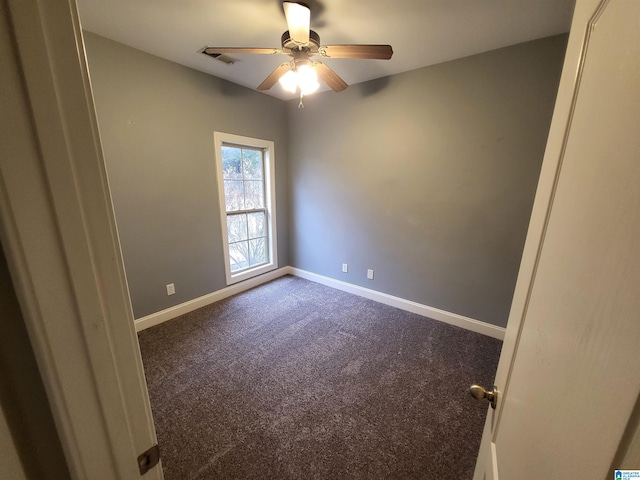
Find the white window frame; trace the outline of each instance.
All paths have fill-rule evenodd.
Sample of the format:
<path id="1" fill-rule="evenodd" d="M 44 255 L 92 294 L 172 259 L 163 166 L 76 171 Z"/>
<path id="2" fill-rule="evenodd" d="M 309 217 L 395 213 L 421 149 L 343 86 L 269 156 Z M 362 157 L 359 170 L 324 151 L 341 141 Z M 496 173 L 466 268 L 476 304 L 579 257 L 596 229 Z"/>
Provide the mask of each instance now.
<path id="1" fill-rule="evenodd" d="M 266 140 L 219 132 L 214 132 L 214 148 L 215 154 L 221 224 L 227 286 L 276 269 L 278 265 L 277 258 L 277 240 L 275 186 L 275 149 L 273 141 Z M 268 263 L 235 273 L 231 272 L 227 226 L 227 215 L 225 198 L 222 159 L 222 146 L 231 146 L 257 148 L 263 150 L 264 154 L 265 202 L 267 220 L 267 230 L 268 240 L 267 244 L 268 256 Z"/>

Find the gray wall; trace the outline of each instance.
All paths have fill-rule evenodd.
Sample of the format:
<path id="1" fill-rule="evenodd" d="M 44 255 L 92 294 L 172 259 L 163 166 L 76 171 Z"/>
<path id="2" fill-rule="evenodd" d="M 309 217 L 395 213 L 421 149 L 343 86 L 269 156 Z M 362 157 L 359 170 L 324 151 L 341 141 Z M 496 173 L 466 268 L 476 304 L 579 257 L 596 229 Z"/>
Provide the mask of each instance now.
<path id="1" fill-rule="evenodd" d="M 226 287 L 212 141 L 213 130 L 275 140 L 276 154 L 279 264 L 293 266 L 501 326 L 506 323 L 554 103 L 567 39 L 566 35 L 543 39 L 353 86 L 339 94 L 329 92 L 306 97 L 306 109 L 297 109 L 297 100 L 285 102 L 172 63 L 86 32 L 84 34 L 102 139 L 135 316 L 139 318 Z M 165 284 L 176 283 L 176 296 L 166 296 Z M 365 278 L 367 267 L 376 270 L 373 282 Z M 339 271 L 343 261 L 351 266 L 348 275 Z"/>
<path id="2" fill-rule="evenodd" d="M 87 54 L 97 113 L 134 313 L 139 318 L 226 287 L 212 132 L 219 131 L 275 141 L 276 157 L 276 205 L 278 221 L 278 259 L 280 267 L 288 265 L 288 192 L 286 104 L 276 99 L 122 45 L 84 31 Z M 164 286 L 175 282 L 176 294 L 168 297 Z"/>
<path id="3" fill-rule="evenodd" d="M 290 257 L 292 266 L 501 326 L 506 325 L 550 122 L 567 39 L 566 34 L 518 45 L 350 87 L 339 95 L 331 92 L 305 97 L 306 109 L 297 109 L 297 101 L 288 102 L 290 137 Z M 366 280 L 366 268 L 375 269 L 375 280 Z M 349 263 L 349 274 L 340 273 L 342 262 Z"/>

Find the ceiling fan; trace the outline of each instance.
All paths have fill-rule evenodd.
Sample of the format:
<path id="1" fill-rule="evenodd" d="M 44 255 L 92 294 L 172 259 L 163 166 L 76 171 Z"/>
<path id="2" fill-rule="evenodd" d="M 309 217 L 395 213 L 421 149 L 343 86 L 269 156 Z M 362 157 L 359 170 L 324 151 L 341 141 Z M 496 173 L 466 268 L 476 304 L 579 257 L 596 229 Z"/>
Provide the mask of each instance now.
<path id="1" fill-rule="evenodd" d="M 284 1 L 283 6 L 288 28 L 281 36 L 281 49 L 267 48 L 221 47 L 205 47 L 202 53 L 215 57 L 226 54 L 282 54 L 289 55 L 292 59 L 280 65 L 256 88 L 260 91 L 270 90 L 279 80 L 285 89 L 293 93 L 299 90 L 302 107 L 302 97 L 306 94 L 311 93 L 319 88 L 318 75 L 334 92 L 339 92 L 347 88 L 347 83 L 325 64 L 310 58 L 316 55 L 329 58 L 368 59 L 382 59 L 387 60 L 392 57 L 393 51 L 391 45 L 331 45 L 321 46 L 319 34 L 310 29 L 310 8 L 305 3 Z"/>

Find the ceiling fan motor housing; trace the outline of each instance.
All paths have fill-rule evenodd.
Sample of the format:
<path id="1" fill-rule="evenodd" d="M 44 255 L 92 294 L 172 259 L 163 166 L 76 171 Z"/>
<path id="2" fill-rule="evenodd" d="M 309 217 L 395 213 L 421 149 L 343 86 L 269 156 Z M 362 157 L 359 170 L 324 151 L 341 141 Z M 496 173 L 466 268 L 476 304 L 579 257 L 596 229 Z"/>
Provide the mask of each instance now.
<path id="1" fill-rule="evenodd" d="M 282 34 L 281 39 L 282 50 L 288 53 L 290 51 L 301 50 L 313 53 L 317 52 L 320 46 L 320 37 L 315 31 L 311 30 L 309 32 L 309 41 L 307 45 L 300 45 L 291 38 L 289 29 Z"/>

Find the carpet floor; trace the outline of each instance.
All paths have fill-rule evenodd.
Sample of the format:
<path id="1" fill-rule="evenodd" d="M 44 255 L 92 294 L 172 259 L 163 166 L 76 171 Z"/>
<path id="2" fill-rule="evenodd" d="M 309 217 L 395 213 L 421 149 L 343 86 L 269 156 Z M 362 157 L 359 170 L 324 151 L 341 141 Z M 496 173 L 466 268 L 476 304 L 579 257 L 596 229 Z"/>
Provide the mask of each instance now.
<path id="1" fill-rule="evenodd" d="M 500 341 L 292 276 L 286 276 L 138 333 L 166 480 L 241 479 L 472 479 L 488 403 L 474 401 L 467 392 L 472 383 L 492 385 L 500 352 Z"/>

